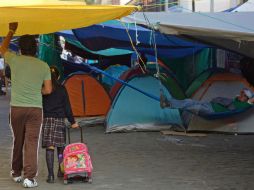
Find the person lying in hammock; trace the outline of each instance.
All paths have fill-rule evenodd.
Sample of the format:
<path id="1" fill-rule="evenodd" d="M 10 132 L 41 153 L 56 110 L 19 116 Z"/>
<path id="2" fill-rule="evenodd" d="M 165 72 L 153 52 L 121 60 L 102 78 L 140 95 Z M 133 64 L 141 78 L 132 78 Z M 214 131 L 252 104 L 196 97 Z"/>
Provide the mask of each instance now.
<path id="1" fill-rule="evenodd" d="M 251 107 L 254 102 L 254 98 L 253 94 L 250 89 L 245 88 L 240 91 L 240 94 L 233 98 L 217 97 L 208 102 L 203 101 L 199 101 L 191 99 L 178 100 L 173 98 L 167 100 L 165 96 L 161 93 L 160 100 L 160 104 L 161 108 L 167 108 L 165 107 L 176 109 L 181 109 L 185 111 L 188 111 L 194 114 L 201 115 L 207 115 L 215 113 L 231 111 L 233 111 L 241 109 L 246 109 L 250 107 Z"/>

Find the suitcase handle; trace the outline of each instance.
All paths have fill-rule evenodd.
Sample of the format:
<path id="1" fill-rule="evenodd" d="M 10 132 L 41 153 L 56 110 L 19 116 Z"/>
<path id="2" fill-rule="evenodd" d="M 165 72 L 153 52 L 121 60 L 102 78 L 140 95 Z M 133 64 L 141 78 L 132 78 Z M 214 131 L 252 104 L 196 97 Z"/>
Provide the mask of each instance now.
<path id="1" fill-rule="evenodd" d="M 81 138 L 81 143 L 84 143 L 83 132 L 82 127 L 78 127 L 80 128 Z M 68 141 L 70 145 L 70 131 L 71 127 L 67 127 L 68 135 Z"/>

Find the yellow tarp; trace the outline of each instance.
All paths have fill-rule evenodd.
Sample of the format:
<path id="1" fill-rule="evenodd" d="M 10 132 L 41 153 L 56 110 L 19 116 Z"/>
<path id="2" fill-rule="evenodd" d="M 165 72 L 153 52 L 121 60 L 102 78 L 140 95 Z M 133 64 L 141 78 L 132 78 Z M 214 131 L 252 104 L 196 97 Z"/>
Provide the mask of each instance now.
<path id="1" fill-rule="evenodd" d="M 63 30 L 83 27 L 103 22 L 109 20 L 118 19 L 124 16 L 128 15 L 138 8 L 134 6 L 117 6 L 87 5 L 83 2 L 42 0 L 0 0 L 0 36 L 5 36 L 8 31 L 8 23 L 13 22 L 18 22 L 19 24 L 18 28 L 15 35 L 34 34 L 45 34 Z"/>

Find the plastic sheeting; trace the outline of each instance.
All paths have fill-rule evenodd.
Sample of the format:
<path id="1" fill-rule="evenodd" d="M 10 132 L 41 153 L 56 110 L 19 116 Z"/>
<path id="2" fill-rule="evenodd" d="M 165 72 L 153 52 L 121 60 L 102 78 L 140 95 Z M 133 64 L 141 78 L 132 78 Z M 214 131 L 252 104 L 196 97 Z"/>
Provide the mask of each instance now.
<path id="1" fill-rule="evenodd" d="M 249 0 L 243 4 L 240 6 L 239 6 L 233 10 L 231 11 L 234 12 L 254 12 L 254 0 Z"/>
<path id="2" fill-rule="evenodd" d="M 123 49 L 111 48 L 105 49 L 98 51 L 93 51 L 89 49 L 83 45 L 77 40 L 75 36 L 72 32 L 71 30 L 64 30 L 66 31 L 61 31 L 56 33 L 57 35 L 65 37 L 65 39 L 68 43 L 72 44 L 77 47 L 87 52 L 91 52 L 90 53 L 102 56 L 109 56 L 107 57 L 113 56 L 129 54 L 131 54 L 134 52 L 132 51 Z M 95 41 L 94 43 L 96 43 Z"/>
<path id="3" fill-rule="evenodd" d="M 48 34 L 46 35 L 42 35 L 40 36 L 39 53 L 38 55 L 39 59 L 43 60 L 44 61 L 50 66 L 56 66 L 58 69 L 60 73 L 61 77 L 61 82 L 63 79 L 63 66 L 61 63 L 60 55 L 61 53 L 60 49 L 57 44 L 57 40 L 55 34 Z"/>
<path id="4" fill-rule="evenodd" d="M 153 24 L 163 33 L 168 34 L 183 35 L 192 39 L 205 43 L 210 44 L 229 50 L 236 52 L 245 56 L 254 58 L 254 41 L 253 43 L 254 35 L 253 24 L 252 20 L 254 19 L 254 12 L 234 12 L 204 13 L 169 13 L 162 12 L 158 13 L 145 13 L 147 19 Z M 131 16 L 125 17 L 124 22 L 136 22 L 140 24 L 147 24 L 143 14 L 137 13 Z"/>
<path id="5" fill-rule="evenodd" d="M 102 50 L 110 48 L 116 48 L 120 49 L 133 50 L 131 44 L 130 37 L 137 50 L 146 54 L 155 55 L 154 46 L 153 34 L 152 30 L 145 28 L 141 26 L 137 26 L 133 24 L 125 24 L 118 21 L 110 21 L 102 23 L 87 27 L 77 29 L 73 30 L 74 33 L 77 39 L 87 48 L 94 51 Z M 198 43 L 192 42 L 170 35 L 164 35 L 156 31 L 154 35 L 157 49 L 157 53 L 159 57 L 169 57 L 174 58 L 183 57 L 188 55 L 193 54 L 208 46 Z"/>
<path id="6" fill-rule="evenodd" d="M 249 21 L 254 19 L 254 12 L 233 12 L 229 13 L 225 12 L 211 13 L 204 13 L 200 14 L 196 13 L 166 13 L 168 12 L 153 13 L 145 13 L 147 19 L 153 24 L 157 25 L 158 29 L 163 33 L 167 34 L 184 35 L 184 34 L 194 36 L 215 37 L 221 39 L 228 39 L 241 41 L 242 40 L 248 41 L 252 41 L 254 37 L 253 24 Z M 125 19 L 125 21 L 135 21 L 140 24 L 146 24 L 146 22 L 143 14 L 137 13 Z"/>
<path id="7" fill-rule="evenodd" d="M 12 0 L 10 1 L 0 1 L 0 36 L 5 36 L 8 31 L 8 24 L 11 22 L 18 22 L 19 26 L 16 32 L 16 36 L 27 34 L 45 34 L 63 30 L 83 27 L 103 22 L 108 20 L 117 19 L 128 15 L 138 8 L 134 6 L 89 6 L 81 2 L 52 1 L 46 0 Z"/>

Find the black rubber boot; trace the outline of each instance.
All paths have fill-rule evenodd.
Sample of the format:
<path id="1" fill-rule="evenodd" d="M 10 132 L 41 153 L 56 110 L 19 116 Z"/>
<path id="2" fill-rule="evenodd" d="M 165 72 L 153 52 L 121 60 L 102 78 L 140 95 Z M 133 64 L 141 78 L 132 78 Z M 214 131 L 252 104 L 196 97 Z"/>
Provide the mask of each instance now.
<path id="1" fill-rule="evenodd" d="M 54 183 L 54 150 L 52 149 L 47 149 L 46 152 L 46 160 L 48 171 L 48 177 L 46 181 L 49 183 Z"/>
<path id="2" fill-rule="evenodd" d="M 58 170 L 57 177 L 63 177 L 64 175 L 62 171 L 61 170 L 60 164 L 63 162 L 63 153 L 64 147 L 57 147 L 58 161 L 59 165 Z"/>

